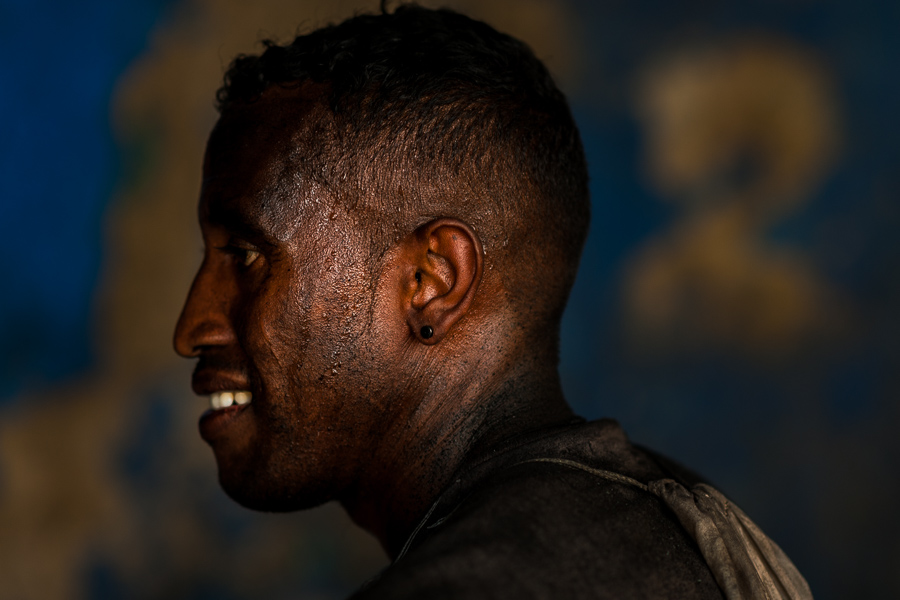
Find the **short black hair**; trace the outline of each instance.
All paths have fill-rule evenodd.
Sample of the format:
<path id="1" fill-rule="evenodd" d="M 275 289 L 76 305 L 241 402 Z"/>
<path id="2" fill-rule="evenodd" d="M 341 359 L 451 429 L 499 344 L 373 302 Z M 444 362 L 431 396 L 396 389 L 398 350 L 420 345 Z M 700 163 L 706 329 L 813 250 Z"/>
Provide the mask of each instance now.
<path id="1" fill-rule="evenodd" d="M 414 221 L 394 224 L 405 228 L 428 216 L 454 216 L 468 221 L 482 237 L 489 260 L 504 263 L 506 288 L 527 289 L 524 298 L 529 313 L 558 323 L 577 270 L 589 220 L 587 167 L 580 137 L 565 98 L 542 63 L 525 44 L 486 25 L 449 10 L 432 10 L 405 4 L 392 12 L 360 15 L 297 37 L 285 46 L 266 40 L 263 54 L 237 56 L 226 73 L 224 86 L 217 92 L 218 108 L 225 115 L 232 106 L 250 104 L 272 85 L 289 86 L 309 81 L 327 85 L 330 109 L 340 127 L 339 160 L 345 162 L 342 181 L 354 181 L 345 174 L 364 171 L 363 163 L 380 162 L 391 172 L 404 164 L 403 179 L 394 178 L 393 189 L 382 189 L 385 215 L 405 215 Z M 416 186 L 430 186 L 441 201 L 416 200 Z M 528 264 L 525 269 L 509 267 L 516 259 Z M 357 184 L 371 190 L 371 181 Z"/>

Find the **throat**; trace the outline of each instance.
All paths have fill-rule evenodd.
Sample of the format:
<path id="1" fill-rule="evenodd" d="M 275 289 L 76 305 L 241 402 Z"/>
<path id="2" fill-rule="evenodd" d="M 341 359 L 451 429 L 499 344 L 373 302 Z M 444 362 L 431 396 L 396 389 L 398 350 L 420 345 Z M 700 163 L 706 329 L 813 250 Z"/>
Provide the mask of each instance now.
<path id="1" fill-rule="evenodd" d="M 448 488 L 458 474 L 521 436 L 572 422 L 576 417 L 563 398 L 558 377 L 554 375 L 539 381 L 533 377 L 509 379 L 490 394 L 463 402 L 444 402 L 439 404 L 444 410 L 429 412 L 420 423 L 405 423 L 402 431 L 390 436 L 390 450 L 373 453 L 371 464 L 362 466 L 363 475 L 341 500 L 341 504 L 356 523 L 377 537 L 391 558 L 396 558 L 409 536 L 444 490 Z"/>

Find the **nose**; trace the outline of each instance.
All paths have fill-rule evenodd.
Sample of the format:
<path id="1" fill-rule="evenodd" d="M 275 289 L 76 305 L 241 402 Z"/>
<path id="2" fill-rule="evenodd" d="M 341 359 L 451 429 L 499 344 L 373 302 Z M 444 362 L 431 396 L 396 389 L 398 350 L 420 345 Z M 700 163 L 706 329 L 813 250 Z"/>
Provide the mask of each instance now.
<path id="1" fill-rule="evenodd" d="M 226 346 L 234 342 L 235 336 L 229 315 L 233 296 L 226 279 L 218 276 L 205 260 L 193 282 L 175 329 L 174 340 L 175 351 L 185 358 L 198 357 L 204 350 L 218 346 Z"/>

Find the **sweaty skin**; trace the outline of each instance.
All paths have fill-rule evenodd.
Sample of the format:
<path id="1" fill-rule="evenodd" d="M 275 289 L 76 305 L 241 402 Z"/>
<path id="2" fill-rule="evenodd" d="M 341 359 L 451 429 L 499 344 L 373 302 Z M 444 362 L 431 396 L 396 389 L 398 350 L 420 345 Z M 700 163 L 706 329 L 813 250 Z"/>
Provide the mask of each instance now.
<path id="1" fill-rule="evenodd" d="M 503 300 L 510 294 L 487 268 L 480 238 L 470 225 L 452 215 L 423 215 L 418 226 L 402 233 L 387 247 L 373 248 L 361 215 L 366 207 L 352 206 L 321 177 L 331 128 L 322 88 L 308 83 L 288 89 L 270 88 L 258 101 L 229 108 L 217 124 L 207 146 L 199 208 L 205 253 L 175 331 L 175 348 L 182 356 L 198 358 L 192 387 L 199 396 L 235 389 L 252 392 L 252 402 L 205 413 L 200 431 L 215 453 L 222 487 L 235 501 L 254 509 L 284 511 L 311 507 L 338 499 L 357 523 L 374 533 L 392 558 L 457 469 L 513 435 L 570 419 L 573 414 L 564 402 L 554 360 L 547 360 L 556 332 L 549 332 L 546 347 L 527 341 Z M 427 324 L 435 333 L 426 340 L 419 332 Z M 364 218 L 381 218 L 370 210 Z"/>

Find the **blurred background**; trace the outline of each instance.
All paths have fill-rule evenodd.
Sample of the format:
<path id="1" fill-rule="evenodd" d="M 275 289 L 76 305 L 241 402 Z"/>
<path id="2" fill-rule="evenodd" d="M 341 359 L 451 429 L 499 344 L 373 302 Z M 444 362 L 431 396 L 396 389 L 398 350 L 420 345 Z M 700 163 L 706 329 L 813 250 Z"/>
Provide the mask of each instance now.
<path id="1" fill-rule="evenodd" d="M 579 121 L 590 164 L 594 216 L 581 270 L 564 322 L 561 368 L 569 400 L 583 416 L 618 418 L 632 438 L 700 471 L 738 503 L 793 558 L 819 599 L 900 598 L 900 459 L 900 201 L 900 3 L 841 0 L 762 0 L 754 3 L 648 0 L 450 0 L 442 2 L 526 40 L 557 76 Z M 0 270 L 0 599 L 210 598 L 342 598 L 387 563 L 380 547 L 333 506 L 291 515 L 261 515 L 240 509 L 217 488 L 213 457 L 195 430 L 205 402 L 189 393 L 190 364 L 171 352 L 171 331 L 202 251 L 194 212 L 204 140 L 216 118 L 212 99 L 226 65 L 237 52 L 257 52 L 264 37 L 289 41 L 296 32 L 377 7 L 377 2 L 309 0 L 1 0 L 0 13 L 0 239 L 13 251 Z"/>

